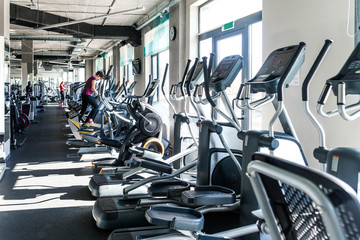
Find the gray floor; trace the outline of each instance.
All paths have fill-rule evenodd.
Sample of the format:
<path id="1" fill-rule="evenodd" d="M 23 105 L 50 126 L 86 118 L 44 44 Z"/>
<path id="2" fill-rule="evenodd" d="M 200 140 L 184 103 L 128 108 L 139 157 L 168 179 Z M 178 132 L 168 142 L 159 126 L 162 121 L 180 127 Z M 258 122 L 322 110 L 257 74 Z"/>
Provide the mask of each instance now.
<path id="1" fill-rule="evenodd" d="M 90 163 L 81 163 L 76 155 L 76 151 L 72 150 L 65 144 L 69 130 L 65 128 L 66 120 L 64 111 L 61 107 L 48 105 L 45 112 L 40 112 L 37 117 L 39 124 L 31 124 L 26 131 L 27 139 L 23 147 L 11 151 L 11 156 L 7 163 L 8 168 L 3 179 L 0 183 L 0 240 L 9 239 L 13 240 L 24 239 L 90 239 L 106 239 L 110 232 L 97 229 L 91 215 L 91 211 L 94 201 L 87 187 L 88 182 L 93 173 Z"/>

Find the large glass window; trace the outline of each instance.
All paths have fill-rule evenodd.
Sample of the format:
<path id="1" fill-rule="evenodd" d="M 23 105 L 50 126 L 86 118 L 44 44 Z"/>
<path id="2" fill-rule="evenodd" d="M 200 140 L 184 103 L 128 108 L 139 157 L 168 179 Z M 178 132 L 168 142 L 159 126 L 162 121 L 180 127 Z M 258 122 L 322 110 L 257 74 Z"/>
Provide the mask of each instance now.
<path id="1" fill-rule="evenodd" d="M 216 43 L 217 61 L 218 64 L 224 58 L 228 56 L 234 55 L 238 55 L 242 56 L 242 50 L 243 52 L 242 45 L 242 41 L 243 35 L 240 33 L 236 33 L 233 35 L 224 35 L 215 39 Z M 226 92 L 230 100 L 235 98 L 242 82 L 242 73 L 240 72 L 232 84 L 232 87 L 226 89 Z M 240 117 L 242 114 L 241 110 L 237 108 L 235 108 L 236 115 Z M 220 109 L 224 109 L 224 105 L 220 105 Z"/>
<path id="2" fill-rule="evenodd" d="M 212 38 L 206 38 L 208 39 L 201 40 L 199 44 L 199 51 L 200 57 L 205 56 L 209 56 L 213 51 L 213 49 Z"/>
<path id="3" fill-rule="evenodd" d="M 169 63 L 169 51 L 167 50 L 168 51 L 164 51 L 158 54 L 159 72 L 159 77 L 163 82 L 165 68 L 167 66 L 165 65 Z M 169 92 L 169 73 L 168 71 L 165 80 L 164 90 L 167 95 Z M 163 106 L 167 106 L 168 108 L 168 104 L 160 92 L 160 102 L 161 102 Z M 162 84 L 162 82 L 160 83 L 161 84 Z M 161 89 L 161 85 L 160 86 Z"/>
<path id="4" fill-rule="evenodd" d="M 251 61 L 250 70 L 250 77 L 253 78 L 256 74 L 260 68 L 262 64 L 262 22 L 252 24 L 249 28 L 250 32 L 250 63 Z M 254 129 L 261 129 L 262 127 L 262 113 L 261 109 L 256 109 L 258 110 L 251 111 L 250 119 L 251 121 L 251 128 Z M 254 96 L 253 95 L 253 100 L 255 100 L 259 99 L 264 96 L 262 95 L 264 94 L 259 93 Z"/>
<path id="5" fill-rule="evenodd" d="M 200 7 L 199 15 L 200 13 L 200 32 L 203 33 L 216 28 L 224 24 L 241 18 L 262 10 L 262 0 L 254 0 L 250 1 L 246 0 L 212 0 L 214 1 L 209 1 Z"/>
<path id="6" fill-rule="evenodd" d="M 125 65 L 120 68 L 120 73 L 121 83 L 125 81 L 125 82 L 130 83 L 132 83 L 134 81 L 134 77 L 132 73 L 132 63 L 128 63 L 130 64 Z"/>
<path id="7" fill-rule="evenodd" d="M 125 45 L 120 48 L 119 60 L 120 66 L 120 75 L 121 85 L 124 81 L 128 83 L 128 84 L 133 82 L 134 81 L 134 77 L 132 73 L 132 61 L 134 57 L 134 49 L 133 47 L 129 45 Z"/>
<path id="8" fill-rule="evenodd" d="M 162 97 L 162 93 L 160 93 L 160 89 L 162 84 L 165 69 L 166 65 L 169 61 L 169 51 L 167 50 L 151 56 L 151 73 L 153 78 L 156 79 L 160 79 L 160 84 L 154 97 L 154 101 L 159 101 L 166 106 L 168 105 L 164 98 Z M 165 93 L 168 93 L 169 89 L 168 77 L 168 73 L 166 79 L 164 89 Z"/>
<path id="9" fill-rule="evenodd" d="M 214 0 L 208 1 L 199 8 L 199 53 L 200 57 L 205 56 L 209 56 L 210 51 L 216 54 L 216 64 L 218 64 L 224 57 L 237 54 L 242 56 L 244 60 L 242 70 L 232 84 L 232 87 L 226 90 L 230 101 L 235 98 L 240 85 L 255 75 L 262 63 L 262 24 L 261 20 L 262 0 L 249 1 L 241 0 Z M 235 108 L 237 116 L 246 119 L 241 123 L 245 129 L 252 127 L 252 123 L 256 117 L 257 125 L 261 124 L 261 112 L 257 112 L 251 113 Z M 222 27 L 222 25 L 234 21 L 229 28 Z M 220 105 L 220 108 L 225 111 L 224 105 Z"/>

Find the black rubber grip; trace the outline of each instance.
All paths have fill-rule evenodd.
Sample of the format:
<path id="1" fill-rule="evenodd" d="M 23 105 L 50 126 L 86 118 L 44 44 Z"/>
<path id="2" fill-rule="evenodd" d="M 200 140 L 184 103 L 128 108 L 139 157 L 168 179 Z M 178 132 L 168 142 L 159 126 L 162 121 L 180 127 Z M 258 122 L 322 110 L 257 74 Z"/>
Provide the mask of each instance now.
<path id="1" fill-rule="evenodd" d="M 163 162 L 158 161 L 154 160 L 148 160 L 142 159 L 139 166 L 144 168 L 152 170 L 163 173 L 171 174 L 173 169 L 171 166 Z"/>
<path id="2" fill-rule="evenodd" d="M 212 73 L 214 65 L 214 61 L 215 55 L 214 53 L 210 53 L 210 56 L 208 68 L 208 76 L 209 80 Z"/>
<path id="3" fill-rule="evenodd" d="M 189 97 L 191 96 L 190 89 L 190 83 L 192 80 L 194 76 L 195 70 L 196 72 L 197 65 L 199 61 L 199 58 L 195 58 L 194 65 L 193 63 L 192 71 L 190 73 L 190 77 L 188 82 L 185 87 L 186 87 L 187 93 Z M 185 82 L 182 83 L 185 84 Z M 182 89 L 184 87 L 183 85 Z"/>
<path id="4" fill-rule="evenodd" d="M 216 105 L 212 98 L 211 98 L 209 86 L 210 79 L 209 72 L 208 74 L 209 68 L 207 66 L 207 57 L 203 57 L 203 61 L 204 75 L 204 87 L 206 99 L 208 100 L 211 106 L 215 108 L 216 106 Z"/>
<path id="5" fill-rule="evenodd" d="M 264 147 L 265 147 L 271 150 L 275 150 L 279 145 L 279 144 L 278 140 L 273 137 L 268 136 L 264 135 L 260 137 L 259 142 L 259 146 Z"/>
<path id="6" fill-rule="evenodd" d="M 188 73 L 191 61 L 192 60 L 188 59 L 187 62 L 183 76 L 180 86 L 181 86 L 181 96 L 183 96 L 184 98 L 185 94 L 184 90 L 183 88 L 187 73 Z"/>
<path id="7" fill-rule="evenodd" d="M 331 83 L 329 83 L 327 82 L 324 89 L 319 98 L 318 103 L 319 104 L 324 105 L 324 103 L 328 96 L 332 87 Z"/>
<path id="8" fill-rule="evenodd" d="M 193 95 L 195 97 L 197 97 L 198 87 L 199 89 L 200 85 L 196 85 L 195 88 Z"/>
<path id="9" fill-rule="evenodd" d="M 310 82 L 320 65 L 326 54 L 333 43 L 333 41 L 329 39 L 327 39 L 324 44 L 316 59 L 313 64 L 306 77 L 303 83 L 302 88 L 302 101 L 308 101 L 309 87 Z"/>
<path id="10" fill-rule="evenodd" d="M 240 97 L 242 93 L 245 86 L 245 84 L 241 84 L 237 94 L 236 97 L 237 100 L 240 100 Z"/>
<path id="11" fill-rule="evenodd" d="M 165 82 L 167 74 L 169 64 L 167 62 L 166 64 L 164 73 L 163 78 L 161 89 L 162 92 L 165 97 L 166 94 L 164 89 L 165 83 Z"/>
<path id="12" fill-rule="evenodd" d="M 329 151 L 330 150 L 328 150 L 323 147 L 319 147 L 315 149 L 314 148 L 313 155 L 320 163 L 326 163 L 327 161 L 327 155 Z"/>

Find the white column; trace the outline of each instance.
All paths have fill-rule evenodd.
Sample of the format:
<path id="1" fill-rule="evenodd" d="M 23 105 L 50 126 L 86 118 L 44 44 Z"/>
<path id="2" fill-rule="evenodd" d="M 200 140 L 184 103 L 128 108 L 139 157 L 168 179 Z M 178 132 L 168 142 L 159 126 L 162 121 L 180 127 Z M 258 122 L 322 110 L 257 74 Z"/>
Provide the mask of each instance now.
<path id="1" fill-rule="evenodd" d="M 8 76 L 10 70 L 8 66 L 8 62 L 5 62 L 5 46 L 9 47 L 10 43 L 9 38 L 10 16 L 10 0 L 0 0 L 0 159 L 5 160 L 10 153 L 10 140 L 8 136 L 10 131 L 9 124 L 5 124 L 5 121 L 9 122 L 9 116 L 5 117 L 5 105 L 4 98 L 5 100 L 4 91 L 4 83 L 9 80 L 9 74 Z M 2 172 L 0 168 L 0 174 Z"/>

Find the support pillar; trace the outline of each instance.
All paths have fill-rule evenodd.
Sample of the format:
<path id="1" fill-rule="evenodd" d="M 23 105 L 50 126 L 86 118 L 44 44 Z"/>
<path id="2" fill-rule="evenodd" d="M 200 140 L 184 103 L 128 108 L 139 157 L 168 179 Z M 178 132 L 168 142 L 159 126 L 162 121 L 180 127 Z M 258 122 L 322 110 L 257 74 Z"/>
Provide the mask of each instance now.
<path id="1" fill-rule="evenodd" d="M 8 104 L 10 102 L 5 102 L 5 90 L 4 92 L 5 82 L 10 82 L 10 73 L 9 60 L 6 59 L 6 56 L 9 56 L 10 42 L 9 34 L 10 22 L 10 0 L 0 0 L 0 180 L 2 177 L 6 166 L 5 161 L 10 154 L 10 111 L 5 112 L 5 104 Z"/>
<path id="2" fill-rule="evenodd" d="M 22 43 L 22 64 L 21 62 L 22 68 L 22 91 L 24 92 L 25 89 L 28 82 L 29 81 L 30 81 L 32 85 L 33 82 L 33 78 L 34 74 L 33 67 L 34 69 L 34 57 L 33 40 L 23 40 Z"/>
<path id="3" fill-rule="evenodd" d="M 176 37 L 174 41 L 169 41 L 169 66 L 171 70 L 168 72 L 169 76 L 169 86 L 176 84 L 181 81 L 185 68 L 187 59 L 186 56 L 186 1 L 181 1 L 169 9 L 169 27 L 173 26 L 177 29 Z M 185 109 L 185 101 L 172 101 L 173 104 L 177 112 L 183 112 Z M 174 131 L 174 126 L 173 121 L 171 121 L 170 132 L 170 140 L 172 144 L 174 141 L 174 136 L 172 135 Z"/>
<path id="4" fill-rule="evenodd" d="M 169 27 L 175 26 L 177 32 L 175 40 L 169 42 L 169 57 L 170 55 L 169 63 L 171 70 L 169 72 L 170 86 L 179 82 L 183 79 L 182 78 L 186 64 L 186 50 L 185 52 L 186 46 L 186 4 L 184 1 L 180 1 L 180 2 L 172 7 L 169 11 Z M 185 105 L 183 101 L 177 101 L 173 103 L 177 111 L 181 112 L 185 110 Z"/>
<path id="5" fill-rule="evenodd" d="M 113 63 L 110 63 L 114 65 L 113 71 L 113 75 L 117 82 L 119 82 L 119 80 L 121 85 L 122 83 L 120 77 L 120 62 L 119 55 L 120 57 L 119 50 L 119 45 L 113 47 Z"/>
<path id="6" fill-rule="evenodd" d="M 360 0 L 355 0 L 355 5 L 354 3 L 355 9 L 355 20 L 354 29 L 355 37 L 354 36 L 355 43 L 355 47 L 360 41 Z"/>
<path id="7" fill-rule="evenodd" d="M 144 54 L 144 42 L 143 40 L 141 46 L 135 47 L 134 50 L 134 59 L 138 58 L 140 59 L 141 67 L 141 71 L 139 75 L 134 75 L 134 80 L 136 83 L 134 91 L 135 96 L 136 95 L 142 95 L 148 82 L 148 76 L 145 75 L 145 70 L 146 68 L 145 63 L 146 65 Z M 142 36 L 144 36 L 145 32 L 143 28 L 142 31 Z"/>
<path id="8" fill-rule="evenodd" d="M 94 60 L 85 60 L 85 77 L 84 81 L 85 81 L 93 75 L 94 75 L 93 68 L 94 70 Z"/>

